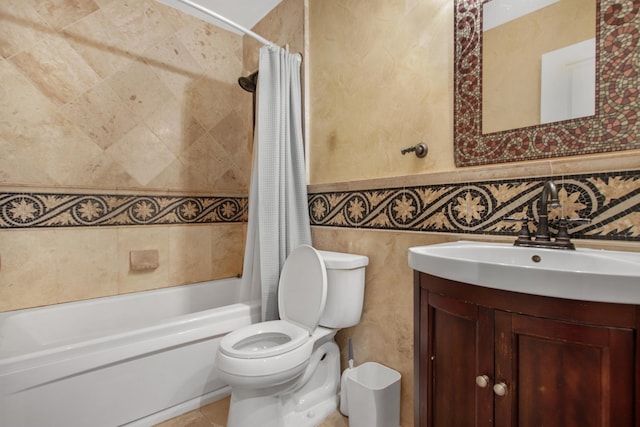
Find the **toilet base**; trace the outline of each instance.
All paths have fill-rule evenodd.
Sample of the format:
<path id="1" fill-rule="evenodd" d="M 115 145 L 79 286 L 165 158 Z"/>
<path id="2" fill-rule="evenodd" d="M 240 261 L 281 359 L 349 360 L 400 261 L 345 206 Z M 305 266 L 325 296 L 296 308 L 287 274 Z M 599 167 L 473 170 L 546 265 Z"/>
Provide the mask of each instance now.
<path id="1" fill-rule="evenodd" d="M 294 412 L 287 415 L 284 420 L 284 427 L 314 427 L 320 424 L 325 419 L 336 411 L 338 406 L 338 395 L 335 396 L 317 404 L 308 410 L 300 412 Z"/>
<path id="2" fill-rule="evenodd" d="M 339 348 L 335 342 L 331 341 L 323 344 L 313 352 L 308 366 L 296 386 L 280 393 L 264 395 L 265 391 L 242 387 L 232 387 L 232 393 L 227 427 L 315 427 L 336 410 L 338 405 L 338 388 L 340 376 L 340 361 Z"/>

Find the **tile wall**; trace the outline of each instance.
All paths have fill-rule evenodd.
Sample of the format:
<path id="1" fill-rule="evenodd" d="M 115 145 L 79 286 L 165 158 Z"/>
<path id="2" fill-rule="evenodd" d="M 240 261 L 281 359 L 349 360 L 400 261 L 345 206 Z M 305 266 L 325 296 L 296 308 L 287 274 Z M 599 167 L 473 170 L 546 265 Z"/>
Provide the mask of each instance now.
<path id="1" fill-rule="evenodd" d="M 124 189 L 193 192 L 241 193 L 246 191 L 250 164 L 250 118 L 251 96 L 238 87 L 235 80 L 242 72 L 242 37 L 190 17 L 152 0 L 110 1 L 8 1 L 1 4 L 0 75 L 4 84 L 0 112 L 0 143 L 4 153 L 1 160 L 2 184 L 64 188 Z"/>
<path id="2" fill-rule="evenodd" d="M 0 311 L 9 310 L 235 276 L 241 273 L 245 229 L 244 220 L 251 156 L 251 96 L 236 84 L 243 71 L 243 37 L 198 20 L 152 0 L 10 0 L 0 3 L 0 175 Z M 129 267 L 129 251 L 158 249 L 160 264 L 154 271 L 134 272 Z"/>

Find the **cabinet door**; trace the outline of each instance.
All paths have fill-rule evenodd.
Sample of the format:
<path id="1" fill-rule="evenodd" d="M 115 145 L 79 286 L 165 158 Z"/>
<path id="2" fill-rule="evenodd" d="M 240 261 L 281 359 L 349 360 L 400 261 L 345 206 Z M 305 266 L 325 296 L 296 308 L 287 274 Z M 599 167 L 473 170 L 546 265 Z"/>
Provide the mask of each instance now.
<path id="1" fill-rule="evenodd" d="M 491 380 L 493 376 L 493 328 L 492 311 L 474 304 L 424 291 L 421 296 L 421 319 L 419 395 L 422 400 L 420 404 L 420 414 L 421 426 L 437 427 L 468 426 L 491 426 L 493 422 L 493 396 Z M 476 377 L 486 375 L 489 380 L 485 387 L 476 385 Z"/>
<path id="2" fill-rule="evenodd" d="M 507 392 L 504 396 L 496 396 L 495 407 L 496 427 L 581 427 L 598 426 L 621 427 L 634 425 L 634 334 L 632 330 L 580 324 L 495 311 L 496 348 L 496 383 L 505 383 Z"/>

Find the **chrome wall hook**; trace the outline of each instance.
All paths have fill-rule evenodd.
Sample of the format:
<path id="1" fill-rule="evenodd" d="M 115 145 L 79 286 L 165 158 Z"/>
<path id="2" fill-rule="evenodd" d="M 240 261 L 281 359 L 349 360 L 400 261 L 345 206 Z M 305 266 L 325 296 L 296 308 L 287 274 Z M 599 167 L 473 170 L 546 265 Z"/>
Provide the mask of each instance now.
<path id="1" fill-rule="evenodd" d="M 426 156 L 428 152 L 428 148 L 426 144 L 421 142 L 413 146 L 402 149 L 401 148 L 401 153 L 404 155 L 410 152 L 415 152 L 415 153 L 418 158 L 422 158 Z"/>

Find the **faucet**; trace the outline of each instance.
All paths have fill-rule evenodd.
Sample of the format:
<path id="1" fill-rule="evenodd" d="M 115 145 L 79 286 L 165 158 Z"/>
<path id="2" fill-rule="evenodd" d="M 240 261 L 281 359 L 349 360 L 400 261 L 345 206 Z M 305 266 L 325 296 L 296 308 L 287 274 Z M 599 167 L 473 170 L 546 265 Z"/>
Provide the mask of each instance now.
<path id="1" fill-rule="evenodd" d="M 548 227 L 548 207 L 555 208 L 561 207 L 560 206 L 557 187 L 553 181 L 549 180 L 544 184 L 538 208 L 538 213 L 539 219 L 538 230 L 536 234 L 536 241 L 547 242 L 551 241 Z"/>
<path id="2" fill-rule="evenodd" d="M 524 218 L 504 217 L 504 221 L 515 221 L 522 222 L 522 227 L 514 244 L 516 246 L 521 246 L 541 248 L 566 249 L 575 249 L 575 245 L 572 243 L 567 229 L 570 222 L 592 222 L 587 218 L 561 218 L 557 221 L 558 233 L 555 240 L 551 240 L 551 234 L 549 231 L 549 208 L 556 208 L 560 207 L 560 203 L 558 199 L 558 188 L 554 181 L 547 181 L 542 188 L 542 192 L 538 206 L 538 229 L 534 241 L 530 236 L 528 223 L 533 219 L 526 216 Z"/>
<path id="3" fill-rule="evenodd" d="M 570 240 L 568 229 L 569 222 L 585 222 L 590 224 L 591 220 L 587 218 L 561 218 L 558 222 L 558 234 L 552 242 L 549 228 L 548 211 L 549 207 L 554 208 L 560 207 L 557 185 L 550 180 L 544 183 L 538 207 L 538 214 L 539 220 L 537 232 L 535 236 L 535 240 L 532 240 L 528 227 L 528 222 L 533 219 L 526 216 L 524 218 L 506 217 L 503 220 L 523 222 L 523 224 L 514 244 L 516 246 L 534 247 L 564 249 L 575 249 L 575 245 Z"/>
<path id="4" fill-rule="evenodd" d="M 515 221 L 522 222 L 522 227 L 513 246 L 522 246 L 540 248 L 565 249 L 576 249 L 575 245 L 571 241 L 568 230 L 569 222 L 591 222 L 590 218 L 561 218 L 557 221 L 558 233 L 554 241 L 551 240 L 551 236 L 549 232 L 549 207 L 554 208 L 560 207 L 560 203 L 558 200 L 558 189 L 554 181 L 547 181 L 542 188 L 542 192 L 538 206 L 538 229 L 534 241 L 530 236 L 528 223 L 533 219 L 526 216 L 524 218 L 504 217 L 504 221 Z"/>

